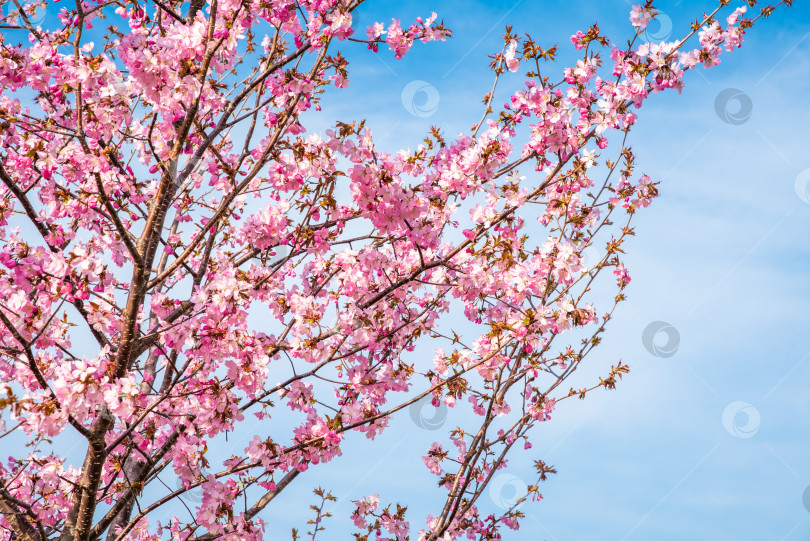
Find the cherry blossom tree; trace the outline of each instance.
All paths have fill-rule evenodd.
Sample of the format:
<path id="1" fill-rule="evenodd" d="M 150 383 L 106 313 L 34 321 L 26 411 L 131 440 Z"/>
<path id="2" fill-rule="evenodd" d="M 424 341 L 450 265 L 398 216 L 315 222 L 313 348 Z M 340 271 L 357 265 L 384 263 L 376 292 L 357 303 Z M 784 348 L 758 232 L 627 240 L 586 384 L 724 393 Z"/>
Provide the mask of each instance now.
<path id="1" fill-rule="evenodd" d="M 339 122 L 324 133 L 309 132 L 302 120 L 349 83 L 348 60 L 340 53 L 406 55 L 415 42 L 443 41 L 452 34 L 434 14 L 404 27 L 398 20 L 353 26 L 352 13 L 364 0 L 75 0 L 45 22 L 35 20 L 43 4 L 4 4 L 0 52 L 0 399 L 2 447 L 13 454 L 0 464 L 0 540 L 273 540 L 270 505 L 301 473 L 336 458 L 350 432 L 362 432 L 371 446 L 393 417 L 421 399 L 469 411 L 471 421 L 434 442 L 422 457 L 446 503 L 427 517 L 407 517 L 406 502 L 381 502 L 376 494 L 354 502 L 356 539 L 499 539 L 502 526 L 516 530 L 523 515 L 517 504 L 503 513 L 489 508 L 480 495 L 515 447 L 530 448 L 532 435 L 562 401 L 601 388 L 612 389 L 629 368 L 620 361 L 589 388 L 566 388 L 565 381 L 597 346 L 631 278 L 621 259 L 633 215 L 657 196 L 657 182 L 636 170 L 626 138 L 639 108 L 652 93 L 682 88 L 686 71 L 719 64 L 721 52 L 739 48 L 747 29 L 782 3 L 760 9 L 753 0 L 736 9 L 724 0 L 673 42 L 649 43 L 639 37 L 656 13 L 651 2 L 631 8 L 632 41 L 615 45 L 594 25 L 562 45 L 582 52 L 576 65 L 554 75 L 557 50 L 506 30 L 503 49 L 492 56 L 493 85 L 470 132 L 451 137 L 433 128 L 416 148 L 390 154 L 379 149 L 363 121 Z M 501 74 L 522 71 L 526 81 L 501 108 L 492 102 Z M 240 434 L 245 442 L 225 461 L 209 461 L 205 452 L 230 434 Z M 319 488 L 309 538 L 326 528 L 324 504 L 335 497 Z M 60 443 L 68 434 L 82 442 L 83 463 L 69 464 Z M 201 501 L 165 521 L 163 510 L 194 489 Z M 517 502 L 540 498 L 539 485 L 554 468 L 537 460 L 537 480 Z M 412 353 L 421 340 L 436 348 L 432 362 L 418 364 Z M 462 315 L 477 332 L 457 334 L 451 319 Z M 597 310 L 591 301 L 596 288 L 613 301 Z M 595 246 L 602 257 L 586 262 L 583 251 Z"/>

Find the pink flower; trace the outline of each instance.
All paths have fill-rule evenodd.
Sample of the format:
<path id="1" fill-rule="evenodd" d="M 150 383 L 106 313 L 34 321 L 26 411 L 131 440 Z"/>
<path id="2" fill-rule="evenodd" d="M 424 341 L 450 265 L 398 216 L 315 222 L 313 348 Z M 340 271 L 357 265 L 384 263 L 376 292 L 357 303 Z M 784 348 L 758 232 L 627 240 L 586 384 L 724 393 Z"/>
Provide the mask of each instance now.
<path id="1" fill-rule="evenodd" d="M 514 72 L 518 70 L 519 66 L 519 61 L 515 57 L 517 46 L 517 42 L 513 38 L 510 42 L 504 54 L 504 59 L 509 70 L 509 71 Z"/>
<path id="2" fill-rule="evenodd" d="M 639 5 L 633 5 L 630 14 L 630 20 L 633 26 L 640 32 L 644 30 L 652 19 L 653 15 L 652 11 Z"/>

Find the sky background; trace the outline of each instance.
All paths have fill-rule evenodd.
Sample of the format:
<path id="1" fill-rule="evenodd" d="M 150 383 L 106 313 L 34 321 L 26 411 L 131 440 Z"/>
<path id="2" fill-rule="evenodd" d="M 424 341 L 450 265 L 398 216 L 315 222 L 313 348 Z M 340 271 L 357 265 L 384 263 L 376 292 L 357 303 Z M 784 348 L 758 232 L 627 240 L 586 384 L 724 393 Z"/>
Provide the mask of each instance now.
<path id="1" fill-rule="evenodd" d="M 810 317 L 810 151 L 810 2 L 800 0 L 749 30 L 742 49 L 723 55 L 720 67 L 688 73 L 683 93 L 656 94 L 646 102 L 628 139 L 636 155 L 636 171 L 661 182 L 660 197 L 633 219 L 637 235 L 625 244 L 625 262 L 633 279 L 602 343 L 570 382 L 576 388 L 592 384 L 621 358 L 632 370 L 613 392 L 594 392 L 585 401 L 562 401 L 551 420 L 534 430 L 533 449 L 516 454 L 483 497 L 480 508 L 492 512 L 513 502 L 517 491 L 535 480 L 531 463 L 540 458 L 559 471 L 540 487 L 544 500 L 524 504 L 520 532 L 505 532 L 505 539 L 622 541 L 704 539 L 797 541 L 810 539 Z M 406 24 L 435 11 L 455 35 L 445 43 L 416 44 L 406 58 L 398 62 L 387 49 L 371 55 L 362 44 L 342 43 L 340 49 L 350 62 L 350 87 L 327 92 L 321 113 L 309 116 L 308 130 L 323 132 L 336 121 L 367 120 L 379 148 L 389 152 L 416 147 L 433 124 L 449 139 L 480 120 L 482 98 L 492 85 L 488 56 L 501 50 L 505 24 L 519 34 L 529 33 L 542 46 L 560 45 L 560 62 L 548 73 L 554 81 L 577 56 L 568 38 L 597 21 L 604 34 L 619 44 L 633 36 L 625 0 L 484 2 L 468 0 L 416 1 L 370 0 L 357 11 L 358 26 L 399 18 Z M 339 498 L 325 509 L 333 514 L 322 539 L 350 539 L 352 501 L 378 492 L 382 504 L 398 502 L 408 506 L 413 533 L 424 527 L 424 516 L 440 512 L 444 494 L 420 459 L 433 440 L 446 441 L 447 431 L 465 420 L 462 412 L 425 406 L 393 418 L 390 428 L 370 445 L 361 434 L 349 434 L 341 458 L 302 474 L 261 516 L 268 522 L 267 539 L 289 539 L 291 527 L 306 532 L 313 487 L 322 486 Z M 656 4 L 664 15 L 650 26 L 651 39 L 674 40 L 686 34 L 689 23 L 714 6 L 710 1 L 661 1 Z M 233 435 L 213 446 L 210 458 L 241 451 L 248 441 Z M 501 104 L 523 83 L 519 74 L 505 74 L 494 103 Z M 435 344 L 427 341 L 406 361 L 429 366 Z M 68 449 L 69 460 L 79 463 L 84 447 Z M 185 500 L 191 508 L 199 502 L 193 491 Z M 274 418 L 275 427 L 293 420 Z M 521 175 L 537 175 L 527 167 Z"/>
<path id="2" fill-rule="evenodd" d="M 800 0 L 749 30 L 742 48 L 724 56 L 719 67 L 688 73 L 684 92 L 657 94 L 647 101 L 629 138 L 637 157 L 637 170 L 661 181 L 659 199 L 634 218 L 637 235 L 627 243 L 626 262 L 633 279 L 602 344 L 572 386 L 592 382 L 620 358 L 632 369 L 615 391 L 595 393 L 584 401 L 565 401 L 535 435 L 533 450 L 517 455 L 494 481 L 481 506 L 492 510 L 513 500 L 516 490 L 534 481 L 532 461 L 540 457 L 559 471 L 540 487 L 545 499 L 521 507 L 526 516 L 518 533 L 506 532 L 506 539 L 549 540 L 810 540 L 810 393 L 810 280 L 807 272 L 810 261 L 810 151 L 810 5 Z M 480 101 L 491 85 L 488 56 L 500 50 L 506 23 L 518 34 L 529 33 L 541 46 L 560 45 L 561 53 L 554 80 L 575 53 L 567 38 L 597 21 L 604 34 L 619 44 L 632 36 L 628 1 L 429 2 L 369 2 L 358 11 L 361 25 L 397 17 L 406 23 L 435 10 L 454 34 L 447 43 L 416 45 L 402 62 L 387 51 L 368 56 L 361 45 L 340 48 L 350 61 L 351 87 L 328 97 L 318 122 L 366 118 L 381 149 L 415 148 L 430 125 L 439 126 L 448 137 L 468 129 L 481 115 Z M 290 527 L 302 527 L 312 487 L 327 486 L 338 497 L 325 539 L 350 531 L 351 500 L 379 492 L 381 503 L 407 503 L 413 531 L 423 528 L 424 515 L 439 511 L 442 494 L 420 460 L 431 441 L 445 439 L 457 412 L 435 412 L 431 407 L 394 419 L 389 430 L 370 447 L 359 437 L 350 438 L 341 459 L 300 476 L 293 491 L 268 514 L 270 539 L 287 537 Z M 667 18 L 649 25 L 654 38 L 674 40 L 686 34 L 687 25 L 715 4 L 707 1 L 663 1 L 655 4 Z M 523 81 L 517 73 L 505 76 L 494 103 L 501 104 Z M 644 346 L 644 330 L 655 336 Z"/>

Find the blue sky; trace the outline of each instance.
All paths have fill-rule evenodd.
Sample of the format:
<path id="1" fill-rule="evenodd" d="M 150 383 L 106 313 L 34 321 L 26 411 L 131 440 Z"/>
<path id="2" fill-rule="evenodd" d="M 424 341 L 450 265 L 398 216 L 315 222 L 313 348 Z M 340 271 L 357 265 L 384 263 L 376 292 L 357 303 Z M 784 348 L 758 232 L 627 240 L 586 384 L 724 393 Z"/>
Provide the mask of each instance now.
<path id="1" fill-rule="evenodd" d="M 629 242 L 626 262 L 633 277 L 628 300 L 618 310 L 602 346 L 576 381 L 590 382 L 618 359 L 631 363 L 631 374 L 613 391 L 562 404 L 550 422 L 535 433 L 535 448 L 514 458 L 484 507 L 511 498 L 515 487 L 532 481 L 531 460 L 541 457 L 560 472 L 541 487 L 545 500 L 522 506 L 526 517 L 519 532 L 506 538 L 563 541 L 576 539 L 613 540 L 749 539 L 798 540 L 810 538 L 810 493 L 803 504 L 803 494 L 810 483 L 810 396 L 807 392 L 810 375 L 810 282 L 807 271 L 810 260 L 810 200 L 805 191 L 810 174 L 810 133 L 810 6 L 800 1 L 759 24 L 747 35 L 743 48 L 723 57 L 720 67 L 689 74 L 684 92 L 659 94 L 647 102 L 629 139 L 637 156 L 638 169 L 661 181 L 661 197 L 635 219 L 637 236 Z M 615 42 L 631 38 L 628 1 L 565 1 L 501 2 L 450 1 L 370 2 L 359 10 L 362 24 L 398 17 L 405 23 L 435 10 L 455 35 L 446 43 L 415 46 L 404 61 L 395 61 L 390 51 L 368 56 L 360 46 L 341 48 L 350 61 L 351 87 L 328 98 L 319 122 L 365 118 L 386 151 L 417 146 L 429 125 L 438 125 L 449 137 L 478 121 L 481 98 L 491 85 L 486 56 L 501 48 L 504 25 L 512 24 L 516 33 L 529 33 L 542 45 L 560 44 L 564 58 L 574 58 L 567 38 L 595 22 Z M 293 493 L 267 514 L 273 539 L 289 535 L 313 486 L 328 486 L 339 498 L 326 538 L 348 531 L 349 501 L 378 491 L 382 501 L 409 504 L 413 530 L 422 528 L 425 513 L 436 512 L 439 494 L 419 458 L 434 439 L 442 439 L 456 419 L 451 409 L 442 430 L 421 429 L 407 416 L 393 420 L 391 429 L 369 449 L 361 438 L 351 438 L 342 459 L 299 477 Z M 713 2 L 667 1 L 656 3 L 672 23 L 674 40 L 701 13 L 712 9 Z M 643 330 L 658 320 L 678 330 L 677 350 L 670 356 L 655 356 L 643 345 Z M 401 98 L 412 81 L 422 81 L 436 89 L 404 103 L 425 117 L 410 115 Z M 745 94 L 718 109 L 736 124 L 725 122 L 717 111 L 717 97 L 728 88 Z M 520 76 L 505 77 L 496 104 L 521 84 Z M 658 333 L 655 344 L 665 348 L 666 334 Z M 738 108 L 750 99 L 750 116 Z"/>

